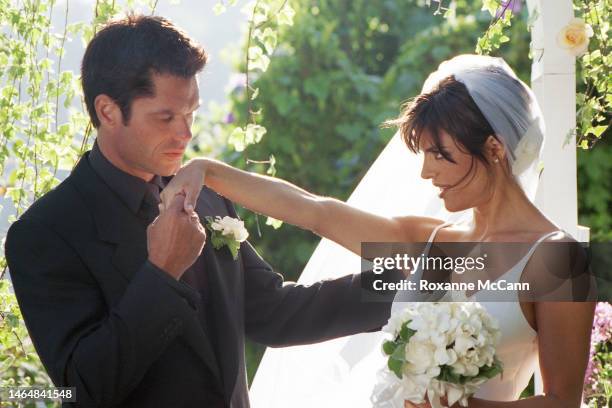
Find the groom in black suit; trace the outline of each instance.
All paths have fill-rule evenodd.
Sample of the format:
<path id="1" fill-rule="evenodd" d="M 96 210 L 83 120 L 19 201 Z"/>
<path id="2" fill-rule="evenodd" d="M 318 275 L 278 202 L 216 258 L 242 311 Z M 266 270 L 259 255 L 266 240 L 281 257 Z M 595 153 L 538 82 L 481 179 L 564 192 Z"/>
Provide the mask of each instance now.
<path id="1" fill-rule="evenodd" d="M 157 17 L 132 16 L 105 26 L 91 41 L 82 61 L 82 82 L 89 115 L 98 132 L 95 147 L 81 158 L 71 175 L 55 189 L 40 199 L 9 228 L 5 249 L 14 288 L 32 340 L 55 385 L 76 387 L 77 407 L 249 407 L 245 369 L 244 346 L 245 336 L 272 347 L 312 343 L 381 327 L 388 318 L 390 303 L 360 302 L 361 282 L 369 275 L 359 274 L 305 286 L 284 282 L 246 241 L 242 244 L 236 261 L 225 247 L 218 250 L 208 243 L 201 222 L 204 216 L 237 216 L 230 202 L 204 187 L 195 208 L 198 218 L 183 212 L 183 197 L 178 195 L 168 209 L 158 212 L 159 193 L 180 166 L 182 155 L 191 137 L 192 116 L 199 99 L 196 74 L 203 69 L 207 58 L 203 49 L 167 20 Z"/>

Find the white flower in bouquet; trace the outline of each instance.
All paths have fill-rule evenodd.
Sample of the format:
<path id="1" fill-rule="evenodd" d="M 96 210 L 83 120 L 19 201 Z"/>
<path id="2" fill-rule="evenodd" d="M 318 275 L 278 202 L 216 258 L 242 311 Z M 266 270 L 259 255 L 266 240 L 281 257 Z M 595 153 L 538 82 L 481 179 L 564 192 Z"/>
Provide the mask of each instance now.
<path id="1" fill-rule="evenodd" d="M 427 397 L 434 408 L 442 407 L 440 399 L 445 396 L 450 406 L 457 402 L 462 406 L 467 406 L 467 399 L 474 394 L 482 383 L 500 373 L 502 369 L 501 364 L 495 356 L 495 350 L 500 338 L 500 331 L 496 322 L 479 303 L 414 303 L 409 307 L 393 315 L 383 330 L 391 335 L 391 339 L 383 343 L 383 352 L 388 358 L 387 366 L 378 373 L 378 380 L 372 395 L 372 402 L 376 408 L 402 408 L 406 399 L 414 404 L 424 403 Z"/>

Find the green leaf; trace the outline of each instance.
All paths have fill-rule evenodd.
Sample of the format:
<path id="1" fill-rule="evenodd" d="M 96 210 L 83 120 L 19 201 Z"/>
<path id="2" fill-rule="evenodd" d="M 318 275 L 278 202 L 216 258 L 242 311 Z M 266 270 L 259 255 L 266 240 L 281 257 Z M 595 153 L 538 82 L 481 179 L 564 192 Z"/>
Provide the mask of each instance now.
<path id="1" fill-rule="evenodd" d="M 477 377 L 490 379 L 496 376 L 502 372 L 503 368 L 501 363 L 496 357 L 494 363 L 490 366 L 485 366 L 481 367 L 477 376 Z"/>
<path id="2" fill-rule="evenodd" d="M 390 357 L 392 359 L 397 360 L 402 362 L 406 362 L 406 358 L 405 353 L 406 342 L 400 341 L 399 342 L 395 342 L 395 348 L 392 353 Z"/>
<path id="3" fill-rule="evenodd" d="M 604 131 L 605 132 L 608 127 L 607 125 L 602 125 L 604 126 L 598 126 L 592 127 L 588 129 L 587 133 L 593 134 L 595 137 L 600 138 Z"/>
<path id="4" fill-rule="evenodd" d="M 223 13 L 227 10 L 225 6 L 222 2 L 219 2 L 214 5 L 213 10 L 214 14 L 218 16 L 219 15 Z"/>
<path id="5" fill-rule="evenodd" d="M 438 380 L 450 383 L 456 384 L 460 384 L 464 381 L 461 375 L 455 373 L 453 368 L 447 365 L 443 365 L 441 368 L 440 374 L 436 377 Z"/>
<path id="6" fill-rule="evenodd" d="M 269 57 L 263 53 L 263 50 L 258 46 L 251 46 L 248 51 L 249 65 L 249 70 L 254 70 L 258 69 L 265 73 L 269 65 L 270 61 Z"/>
<path id="7" fill-rule="evenodd" d="M 275 156 L 271 154 L 269 157 L 269 167 L 266 173 L 274 177 L 276 174 L 276 169 L 275 164 L 276 166 L 276 161 Z"/>
<path id="8" fill-rule="evenodd" d="M 392 355 L 395 350 L 396 346 L 396 343 L 392 341 L 388 340 L 384 342 L 382 348 L 383 348 L 383 352 L 387 355 Z"/>
<path id="9" fill-rule="evenodd" d="M 247 124 L 246 135 L 247 144 L 259 143 L 267 132 L 266 128 L 260 125 L 252 124 Z"/>
<path id="10" fill-rule="evenodd" d="M 233 146 L 235 151 L 240 152 L 244 151 L 247 145 L 246 140 L 246 133 L 244 129 L 240 127 L 238 127 L 233 130 L 228 139 L 228 143 Z"/>
<path id="11" fill-rule="evenodd" d="M 402 378 L 402 374 L 403 362 L 390 358 L 389 358 L 387 363 L 388 367 L 397 377 L 401 379 Z"/>
<path id="12" fill-rule="evenodd" d="M 272 54 L 277 44 L 277 33 L 273 30 L 267 26 L 264 31 L 256 30 L 254 37 L 258 39 L 263 45 L 265 50 L 266 50 L 267 54 Z"/>
<path id="13" fill-rule="evenodd" d="M 265 224 L 271 226 L 275 229 L 277 229 L 281 227 L 283 223 L 281 220 L 278 220 L 271 217 L 267 217 L 266 222 Z"/>
<path id="14" fill-rule="evenodd" d="M 256 4 L 256 8 L 255 8 L 252 21 L 255 26 L 259 25 L 265 22 L 268 18 L 268 14 L 270 10 L 270 9 L 269 5 L 263 2 L 260 2 Z"/>
<path id="15" fill-rule="evenodd" d="M 222 235 L 217 232 L 218 231 L 213 231 L 211 235 L 211 242 L 214 248 L 218 250 L 218 249 L 222 248 L 225 244 L 225 240 Z"/>
<path id="16" fill-rule="evenodd" d="M 501 4 L 500 0 L 483 0 L 482 10 L 488 11 L 492 16 L 495 16 L 496 12 L 500 6 Z"/>
<path id="17" fill-rule="evenodd" d="M 251 96 L 251 100 L 255 100 L 259 95 L 259 88 L 255 88 L 255 90 L 253 92 Z"/>
<path id="18" fill-rule="evenodd" d="M 408 325 L 410 323 L 410 319 L 409 321 L 403 323 L 401 328 L 400 331 L 399 336 L 403 341 L 408 342 L 410 339 L 416 332 L 415 330 L 409 328 Z"/>
<path id="19" fill-rule="evenodd" d="M 281 11 L 277 14 L 277 21 L 279 25 L 286 25 L 291 26 L 293 25 L 293 21 L 295 14 L 295 12 L 287 2 Z"/>
<path id="20" fill-rule="evenodd" d="M 233 239 L 229 239 L 226 241 L 226 245 L 231 253 L 234 260 L 237 260 L 240 247 L 240 243 Z"/>

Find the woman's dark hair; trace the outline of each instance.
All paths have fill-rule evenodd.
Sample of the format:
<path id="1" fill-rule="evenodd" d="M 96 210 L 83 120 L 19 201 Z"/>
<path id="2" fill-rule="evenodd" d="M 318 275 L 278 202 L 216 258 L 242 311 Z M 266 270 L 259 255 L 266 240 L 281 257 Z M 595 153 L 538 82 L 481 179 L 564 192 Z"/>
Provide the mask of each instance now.
<path id="1" fill-rule="evenodd" d="M 202 70 L 207 60 L 207 55 L 203 48 L 168 20 L 157 16 L 130 15 L 123 19 L 110 22 L 96 34 L 87 47 L 81 64 L 81 80 L 88 112 L 94 127 L 98 128 L 100 124 L 94 105 L 95 98 L 102 93 L 112 98 L 121 109 L 124 125 L 129 122 L 131 103 L 135 98 L 154 95 L 154 86 L 151 78 L 152 74 L 168 74 L 184 78 L 190 78 Z"/>
<path id="2" fill-rule="evenodd" d="M 487 164 L 488 163 L 483 151 L 484 144 L 489 136 L 496 136 L 494 131 L 470 95 L 464 84 L 456 80 L 452 75 L 441 81 L 434 89 L 429 92 L 421 94 L 405 104 L 399 118 L 385 122 L 385 126 L 397 126 L 404 141 L 410 150 L 416 154 L 419 150 L 419 143 L 424 131 L 428 131 L 431 136 L 433 145 L 437 148 L 445 159 L 455 162 L 442 148 L 440 138 L 440 131 L 443 130 L 450 135 L 473 156 Z"/>
<path id="3" fill-rule="evenodd" d="M 436 149 L 446 160 L 456 163 L 441 145 L 440 131 L 442 130 L 449 134 L 457 143 L 460 149 L 465 149 L 474 158 L 480 161 L 486 166 L 490 165 L 484 153 L 484 145 L 489 136 L 497 137 L 491 126 L 470 95 L 465 85 L 457 80 L 452 75 L 440 81 L 435 88 L 428 92 L 421 94 L 403 105 L 402 111 L 398 118 L 384 123 L 385 127 L 397 126 L 403 140 L 411 151 L 415 153 L 419 152 L 419 143 L 424 131 L 428 132 Z M 470 169 L 457 185 L 464 181 L 475 169 L 475 163 L 473 159 Z"/>

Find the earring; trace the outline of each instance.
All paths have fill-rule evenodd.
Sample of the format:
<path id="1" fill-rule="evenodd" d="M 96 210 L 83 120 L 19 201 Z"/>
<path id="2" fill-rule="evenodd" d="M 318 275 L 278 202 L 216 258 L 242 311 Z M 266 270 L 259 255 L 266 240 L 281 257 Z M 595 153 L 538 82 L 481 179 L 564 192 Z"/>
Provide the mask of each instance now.
<path id="1" fill-rule="evenodd" d="M 499 161 L 499 160 L 497 157 L 494 161 L 494 163 L 498 163 Z"/>

